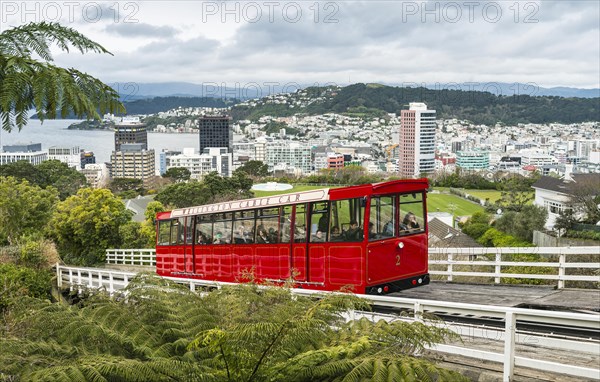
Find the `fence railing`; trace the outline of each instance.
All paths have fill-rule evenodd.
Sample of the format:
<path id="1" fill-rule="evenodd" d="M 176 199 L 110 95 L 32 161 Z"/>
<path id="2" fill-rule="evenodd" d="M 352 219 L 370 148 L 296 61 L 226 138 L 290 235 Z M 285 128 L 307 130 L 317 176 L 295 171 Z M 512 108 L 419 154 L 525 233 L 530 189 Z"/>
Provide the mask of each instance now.
<path id="1" fill-rule="evenodd" d="M 154 249 L 106 249 L 106 263 L 109 264 L 135 265 L 150 266 L 156 266 L 156 254 Z"/>
<path id="2" fill-rule="evenodd" d="M 524 322 L 545 325 L 558 325 L 595 331 L 600 331 L 600 316 L 596 314 L 588 314 L 527 309 L 427 300 L 421 300 L 386 296 L 362 295 L 375 306 L 413 311 L 413 320 L 423 321 L 428 324 L 441 325 L 424 319 L 426 313 L 439 314 L 458 314 L 471 317 L 494 318 L 503 321 L 504 327 L 493 328 L 482 326 L 451 324 L 441 324 L 454 331 L 466 339 L 475 337 L 500 341 L 503 351 L 499 352 L 477 349 L 475 344 L 465 339 L 461 344 L 437 344 L 429 348 L 435 351 L 494 362 L 503 363 L 503 381 L 513 381 L 515 365 L 543 371 L 559 373 L 589 379 L 600 380 L 600 369 L 577 365 L 581 357 L 574 352 L 584 353 L 592 357 L 600 357 L 600 343 L 596 340 L 571 339 L 560 336 L 553 337 L 517 331 L 517 323 Z M 59 287 L 67 287 L 81 291 L 86 288 L 105 290 L 112 295 L 124 288 L 136 273 L 115 271 L 103 269 L 67 267 L 56 264 L 56 270 Z M 548 348 L 550 353 L 559 353 L 565 356 L 564 362 L 557 362 L 532 358 L 533 352 L 526 357 L 516 355 L 515 350 L 517 344 L 521 345 L 534 344 L 536 348 Z M 165 278 L 187 286 L 193 291 L 203 287 L 219 287 L 229 284 L 197 279 Z M 365 316 L 373 320 L 388 319 L 408 319 L 381 313 L 363 312 L 349 312 L 350 318 Z M 302 289 L 292 289 L 293 293 L 304 295 L 326 294 L 332 292 L 319 292 Z"/>
<path id="3" fill-rule="evenodd" d="M 454 281 L 454 276 L 462 276 L 494 278 L 494 283 L 499 284 L 502 278 L 529 279 L 556 280 L 558 289 L 565 288 L 565 281 L 584 281 L 600 283 L 600 247 L 512 247 L 482 248 L 429 248 L 429 274 L 447 276 L 447 281 Z M 516 254 L 532 254 L 539 255 L 548 261 L 527 262 L 523 261 L 505 261 L 501 257 Z M 524 273 L 529 269 L 543 267 L 552 269 L 556 274 L 520 273 L 503 272 L 503 267 L 526 267 L 519 270 Z M 571 275 L 566 272 L 570 269 L 582 269 L 596 271 L 596 275 Z M 591 256 L 596 261 L 580 262 L 570 261 L 582 255 Z M 494 268 L 493 272 L 476 271 L 465 268 L 469 268 L 485 266 L 490 266 Z M 445 265 L 447 270 L 432 270 L 430 266 Z M 462 266 L 460 271 L 454 266 Z"/>
<path id="4" fill-rule="evenodd" d="M 499 284 L 502 278 L 556 280 L 558 289 L 565 288 L 565 281 L 583 281 L 600 283 L 600 247 L 499 247 L 495 248 L 429 248 L 429 266 L 446 266 L 446 270 L 429 270 L 430 275 L 437 275 L 446 276 L 448 281 L 454 281 L 454 276 L 463 276 L 493 278 L 495 283 Z M 138 265 L 155 266 L 155 249 L 107 249 L 106 254 L 106 263 L 111 264 Z M 506 261 L 502 259 L 503 256 L 515 254 L 537 254 L 547 258 L 555 257 L 557 261 L 530 262 L 516 261 Z M 556 274 L 518 273 L 503 272 L 503 267 L 521 267 L 522 272 L 528 271 L 528 267 L 537 268 L 541 267 L 552 268 Z M 568 275 L 568 269 L 582 269 L 597 270 L 596 275 Z M 493 272 L 485 272 L 468 269 L 457 270 L 454 266 L 467 266 L 466 268 L 485 266 L 493 267 Z M 596 256 L 596 261 L 588 262 L 577 262 L 569 261 L 581 255 L 589 255 Z M 486 258 L 493 256 L 492 261 Z"/>

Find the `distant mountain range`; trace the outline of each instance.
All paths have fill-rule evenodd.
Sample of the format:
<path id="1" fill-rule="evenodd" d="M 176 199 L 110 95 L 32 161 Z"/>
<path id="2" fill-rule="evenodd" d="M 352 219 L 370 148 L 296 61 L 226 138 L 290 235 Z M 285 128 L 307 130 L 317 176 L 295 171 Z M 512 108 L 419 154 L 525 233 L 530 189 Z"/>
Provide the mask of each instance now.
<path id="1" fill-rule="evenodd" d="M 289 92 L 295 91 L 298 87 L 305 88 L 312 86 L 308 84 L 293 85 L 287 84 L 274 85 L 255 83 L 242 84 L 232 87 L 228 87 L 223 84 L 211 83 L 197 84 L 185 82 L 145 83 L 122 82 L 108 84 L 121 94 L 121 99 L 126 102 L 141 99 L 172 96 L 181 97 L 208 97 L 224 99 L 235 99 L 244 100 L 263 97 L 274 93 Z M 510 96 L 515 95 L 572 97 L 583 98 L 593 98 L 600 97 L 600 88 L 590 89 L 566 87 L 558 87 L 548 88 L 540 87 L 534 84 L 489 82 L 483 83 L 470 82 L 472 83 L 422 84 L 411 84 L 407 83 L 399 84 L 390 83 L 384 85 L 406 87 L 423 87 L 434 90 L 441 90 L 486 91 L 496 95 Z"/>

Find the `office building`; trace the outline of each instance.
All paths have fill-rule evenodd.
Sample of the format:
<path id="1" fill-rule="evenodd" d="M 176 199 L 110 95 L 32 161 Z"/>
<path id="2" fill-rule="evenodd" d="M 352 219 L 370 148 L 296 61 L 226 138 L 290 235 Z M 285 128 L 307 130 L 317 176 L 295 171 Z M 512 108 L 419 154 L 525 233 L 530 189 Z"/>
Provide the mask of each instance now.
<path id="1" fill-rule="evenodd" d="M 120 151 L 113 151 L 111 158 L 111 178 L 131 178 L 146 181 L 155 176 L 155 154 L 154 150 L 143 150 L 143 144 L 140 143 L 136 144 L 120 144 Z"/>
<path id="2" fill-rule="evenodd" d="M 435 150 L 436 110 L 427 110 L 427 105 L 423 103 L 410 103 L 408 110 L 401 110 L 401 119 L 399 145 L 399 161 L 400 177 L 415 178 L 434 171 L 435 167 Z"/>
<path id="3" fill-rule="evenodd" d="M 121 121 L 115 124 L 115 151 L 121 151 L 121 144 L 141 144 L 142 150 L 148 150 L 147 127 L 145 124 L 140 122 L 139 118 L 135 117 L 123 117 Z"/>
<path id="4" fill-rule="evenodd" d="M 214 116 L 206 115 L 199 118 L 199 152 L 203 153 L 205 148 L 223 147 L 228 149 L 228 152 L 232 153 L 233 137 L 233 131 L 230 125 L 231 121 L 231 117 L 224 115 Z"/>

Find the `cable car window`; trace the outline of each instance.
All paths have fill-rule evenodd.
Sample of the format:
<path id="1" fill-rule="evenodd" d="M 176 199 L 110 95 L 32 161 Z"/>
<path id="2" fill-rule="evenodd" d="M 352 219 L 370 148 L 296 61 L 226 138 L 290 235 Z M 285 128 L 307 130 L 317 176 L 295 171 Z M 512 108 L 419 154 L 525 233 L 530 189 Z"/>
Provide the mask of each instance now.
<path id="1" fill-rule="evenodd" d="M 171 220 L 170 243 L 172 245 L 182 244 L 183 242 L 183 224 L 184 218 L 181 218 L 177 219 Z"/>
<path id="2" fill-rule="evenodd" d="M 259 244 L 264 244 L 277 243 L 279 240 L 279 207 L 267 208 L 259 209 L 257 213 L 256 227 L 256 235 L 255 242 Z"/>
<path id="3" fill-rule="evenodd" d="M 306 242 L 307 237 L 306 216 L 306 204 L 297 204 L 296 207 L 294 225 L 294 242 L 298 243 L 302 242 Z"/>
<path id="4" fill-rule="evenodd" d="M 355 198 L 353 199 L 331 201 L 331 216 L 330 241 L 338 241 L 357 242 L 363 240 L 363 232 L 364 215 L 365 209 L 364 198 Z"/>
<path id="5" fill-rule="evenodd" d="M 399 234 L 403 235 L 423 232 L 425 227 L 424 216 L 423 193 L 412 193 L 410 194 L 404 194 L 400 195 L 400 216 L 401 220 L 399 226 Z"/>
<path id="6" fill-rule="evenodd" d="M 327 241 L 329 230 L 329 202 L 315 202 L 311 204 L 311 213 L 310 224 L 311 229 L 310 242 L 322 242 Z"/>
<path id="7" fill-rule="evenodd" d="M 213 232 L 212 231 L 212 221 L 210 218 L 211 215 L 202 215 L 196 217 L 196 232 L 195 239 L 197 244 L 203 245 L 207 245 L 212 243 Z"/>
<path id="8" fill-rule="evenodd" d="M 213 230 L 213 244 L 230 244 L 232 235 L 232 213 L 219 213 L 212 215 L 214 219 Z"/>
<path id="9" fill-rule="evenodd" d="M 256 210 L 248 210 L 244 211 L 239 211 L 235 213 L 235 217 L 233 231 L 233 235 L 234 243 L 238 244 L 253 243 L 254 239 L 255 226 L 254 228 Z"/>
<path id="10" fill-rule="evenodd" d="M 292 206 L 284 206 L 282 208 L 280 222 L 280 243 L 289 243 L 291 236 L 291 222 Z"/>
<path id="11" fill-rule="evenodd" d="M 396 196 L 380 196 L 378 197 L 372 197 L 371 200 L 369 220 L 369 241 L 378 240 L 393 237 L 395 234 L 395 229 L 396 225 L 395 220 L 396 200 Z"/>
<path id="12" fill-rule="evenodd" d="M 170 240 L 170 236 L 171 220 L 162 220 L 157 223 L 159 223 L 158 228 L 159 233 L 158 234 L 158 241 L 157 245 L 169 245 Z"/>

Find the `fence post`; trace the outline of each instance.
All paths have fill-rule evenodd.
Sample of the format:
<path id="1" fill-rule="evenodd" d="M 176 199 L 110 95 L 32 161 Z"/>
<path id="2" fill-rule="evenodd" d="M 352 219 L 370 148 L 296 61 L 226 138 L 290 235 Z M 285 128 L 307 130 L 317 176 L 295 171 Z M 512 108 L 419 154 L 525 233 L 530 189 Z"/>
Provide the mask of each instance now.
<path id="1" fill-rule="evenodd" d="M 505 338 L 504 357 L 503 378 L 503 382 L 508 382 L 512 381 L 513 377 L 514 370 L 515 352 L 515 342 L 516 322 L 514 313 L 509 311 L 510 312 L 506 312 L 505 321 Z"/>
<path id="2" fill-rule="evenodd" d="M 113 273 L 111 271 L 109 274 L 109 294 L 111 297 L 114 293 L 115 292 L 114 285 Z"/>
<path id="3" fill-rule="evenodd" d="M 448 263 L 447 267 L 448 275 L 447 279 L 449 282 L 453 281 L 453 273 L 452 275 L 453 269 L 453 265 L 452 263 L 453 259 L 453 255 L 452 253 L 448 253 L 447 258 Z"/>
<path id="4" fill-rule="evenodd" d="M 564 276 L 565 276 L 565 272 L 566 254 L 561 251 L 559 255 L 559 259 L 558 276 L 559 276 L 558 283 L 558 289 L 564 289 L 565 285 Z"/>
<path id="5" fill-rule="evenodd" d="M 498 248 L 497 250 L 496 248 L 495 261 L 496 262 L 495 269 L 495 282 L 496 284 L 500 284 L 501 280 L 500 276 L 501 274 L 501 264 L 500 266 L 501 260 L 501 253 Z"/>
<path id="6" fill-rule="evenodd" d="M 423 308 L 419 301 L 415 301 L 414 306 L 414 317 L 415 321 L 422 321 L 423 317 Z"/>
<path id="7" fill-rule="evenodd" d="M 57 286 L 58 288 L 62 288 L 62 277 L 60 268 L 60 264 L 58 263 L 56 263 L 56 268 L 57 282 Z"/>

